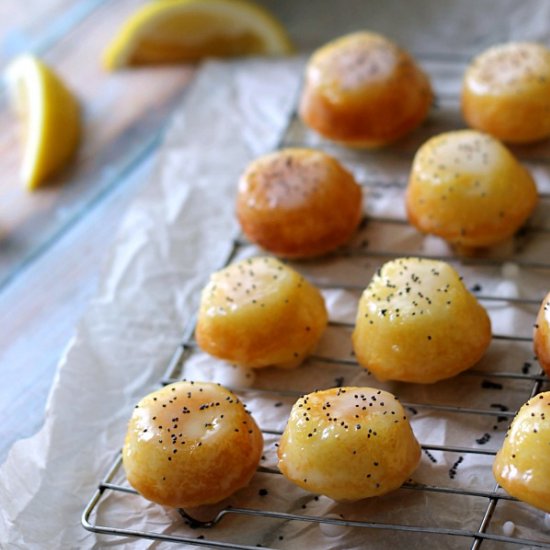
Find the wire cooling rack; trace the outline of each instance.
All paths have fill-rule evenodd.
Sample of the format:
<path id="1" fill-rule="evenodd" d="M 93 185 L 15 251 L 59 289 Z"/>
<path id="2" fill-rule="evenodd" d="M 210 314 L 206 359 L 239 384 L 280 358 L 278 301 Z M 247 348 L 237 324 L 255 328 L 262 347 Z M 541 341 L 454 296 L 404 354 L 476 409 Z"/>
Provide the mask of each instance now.
<path id="1" fill-rule="evenodd" d="M 416 546 L 420 548 L 550 548 L 550 523 L 543 513 L 509 496 L 492 481 L 488 483 L 492 461 L 505 430 L 521 404 L 548 387 L 548 381 L 533 356 L 531 331 L 539 305 L 550 286 L 547 235 L 550 231 L 543 213 L 550 199 L 550 146 L 542 145 L 515 151 L 537 177 L 542 205 L 510 247 L 495 250 L 482 257 L 457 257 L 450 249 L 418 234 L 408 225 L 403 212 L 395 216 L 395 202 L 401 200 L 406 183 L 404 176 L 416 148 L 429 136 L 461 126 L 457 91 L 465 60 L 459 56 L 422 55 L 420 59 L 434 80 L 437 98 L 430 120 L 411 138 L 388 150 L 373 152 L 348 151 L 324 141 L 304 127 L 294 113 L 290 118 L 278 146 L 315 146 L 335 155 L 353 170 L 361 184 L 367 189 L 366 217 L 352 243 L 337 253 L 313 262 L 291 263 L 329 297 L 356 300 L 378 267 L 391 258 L 410 256 L 449 260 L 464 276 L 465 283 L 487 308 L 493 320 L 493 340 L 487 356 L 475 367 L 449 381 L 428 386 L 380 384 L 359 366 L 350 351 L 349 336 L 353 328 L 353 319 L 345 316 L 330 320 L 325 343 L 298 369 L 280 374 L 262 370 L 250 384 L 245 379 L 229 385 L 247 401 L 250 391 L 264 406 L 286 411 L 301 394 L 325 387 L 353 384 L 383 387 L 397 394 L 409 413 L 416 433 L 424 418 L 443 417 L 451 428 L 444 442 L 422 440 L 424 476 L 407 482 L 391 496 L 378 499 L 367 509 L 343 504 L 330 507 L 326 498 L 297 492 L 295 506 L 281 508 L 263 487 L 256 494 L 248 493 L 238 501 L 216 507 L 196 516 L 180 509 L 179 515 L 156 516 L 147 530 L 127 527 L 135 499 L 142 499 L 125 481 L 120 452 L 85 509 L 81 520 L 86 529 L 99 533 L 216 548 L 248 549 L 260 547 L 293 548 L 292 537 L 308 527 L 320 530 L 318 547 L 344 548 L 337 541 L 353 532 L 382 547 Z M 162 385 L 194 376 L 194 364 L 217 363 L 201 352 L 193 338 L 195 322 L 191 320 L 162 380 Z M 291 492 L 289 484 L 277 471 L 273 457 L 283 425 L 261 425 L 267 448 L 257 475 L 258 483 Z M 220 268 L 232 261 L 259 252 L 241 234 L 234 239 L 232 249 Z M 224 539 L 224 524 L 242 520 L 243 540 Z M 120 500 L 129 517 L 110 516 L 106 503 L 113 498 Z M 476 463 L 482 483 L 461 475 L 463 464 Z M 524 333 L 505 331 L 506 323 L 498 322 L 511 316 L 526 328 Z M 513 285 L 502 283 L 503 277 L 525 282 L 519 293 Z M 253 530 L 269 534 L 254 544 Z M 429 522 L 414 513 L 417 509 L 428 511 Z M 384 215 L 385 203 L 392 203 L 391 215 Z M 369 202 L 377 205 L 375 215 L 369 211 Z M 389 514 L 386 506 L 403 511 Z"/>

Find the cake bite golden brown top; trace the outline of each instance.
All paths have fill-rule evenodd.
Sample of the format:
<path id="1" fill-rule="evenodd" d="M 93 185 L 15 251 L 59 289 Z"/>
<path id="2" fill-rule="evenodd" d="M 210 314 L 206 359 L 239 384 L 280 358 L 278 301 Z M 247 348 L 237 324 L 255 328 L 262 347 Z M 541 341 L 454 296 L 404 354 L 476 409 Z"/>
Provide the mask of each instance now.
<path id="1" fill-rule="evenodd" d="M 247 484 L 256 470 L 263 448 L 262 435 L 254 420 L 235 394 L 217 384 L 205 382 L 184 381 L 169 385 L 144 397 L 135 408 L 130 420 L 123 451 L 123 464 L 129 483 L 145 497 L 160 504 L 175 507 L 193 507 L 219 502 Z"/>
<path id="2" fill-rule="evenodd" d="M 351 173 L 335 158 L 320 151 L 301 148 L 291 148 L 271 153 L 252 162 L 242 176 L 239 183 L 237 201 L 237 215 L 244 233 L 254 242 L 271 252 L 284 257 L 300 258 L 324 254 L 347 242 L 355 231 L 360 221 L 362 212 L 362 191 Z"/>
<path id="3" fill-rule="evenodd" d="M 406 195 L 406 204 L 409 221 L 421 231 L 439 236 L 453 244 L 473 248 L 488 246 L 498 243 L 512 236 L 526 220 L 535 207 L 538 200 L 536 184 L 527 170 L 521 165 L 507 148 L 491 136 L 472 130 L 461 130 L 441 134 L 430 139 L 416 153 L 411 170 Z"/>
<path id="4" fill-rule="evenodd" d="M 464 116 L 470 126 L 491 134 L 497 138 L 507 142 L 518 143 L 530 142 L 542 139 L 550 135 L 550 50 L 541 44 L 522 42 L 513 42 L 495 46 L 487 50 L 474 59 L 465 73 L 462 91 L 462 108 Z"/>
<path id="5" fill-rule="evenodd" d="M 446 262 L 411 257 L 398 259 L 384 264 L 374 277 L 360 298 L 354 331 L 352 337 L 355 354 L 360 364 L 381 380 L 396 380 L 420 383 L 432 383 L 455 375 L 473 366 L 483 355 L 491 340 L 491 326 L 489 318 L 485 310 L 465 287 L 457 272 Z"/>
<path id="6" fill-rule="evenodd" d="M 307 356 L 318 342 L 327 324 L 328 317 L 323 297 L 317 288 L 304 279 L 299 273 L 274 258 L 256 257 L 236 262 L 213 274 L 202 293 L 196 332 L 197 342 L 202 349 L 211 355 L 242 366 L 256 368 L 273 366 L 286 367 L 297 367 Z"/>
<path id="7" fill-rule="evenodd" d="M 300 398 L 293 407 L 278 448 L 279 468 L 286 477 L 306 490 L 326 495 L 337 500 L 356 500 L 384 494 L 399 487 L 412 474 L 420 459 L 420 447 L 414 436 L 407 417 L 399 401 L 390 393 L 371 387 L 343 387 L 314 392 Z"/>
<path id="8" fill-rule="evenodd" d="M 498 482 L 509 494 L 550 514 L 550 392 L 545 392 L 532 397 L 521 408 L 512 422 L 502 446 L 496 456 L 493 467 L 494 476 Z"/>
<path id="9" fill-rule="evenodd" d="M 395 141 L 418 126 L 426 116 L 432 100 L 432 92 L 428 78 L 409 54 L 384 36 L 370 32 L 357 32 L 332 41 L 315 52 L 307 65 L 304 90 L 301 98 L 299 112 L 305 123 L 327 138 L 353 146 L 376 147 Z"/>

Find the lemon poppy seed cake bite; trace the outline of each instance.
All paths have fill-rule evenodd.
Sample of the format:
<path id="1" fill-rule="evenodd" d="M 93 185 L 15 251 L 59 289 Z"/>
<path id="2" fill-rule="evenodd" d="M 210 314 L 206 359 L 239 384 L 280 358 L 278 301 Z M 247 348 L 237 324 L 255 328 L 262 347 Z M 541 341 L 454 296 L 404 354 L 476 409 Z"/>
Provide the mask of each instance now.
<path id="1" fill-rule="evenodd" d="M 237 198 L 237 216 L 244 232 L 251 241 L 280 256 L 296 258 L 315 256 L 329 252 L 348 241 L 360 223 L 362 211 L 362 193 L 352 174 L 333 157 L 320 151 L 296 148 L 279 151 L 260 158 L 250 164 L 240 179 Z"/>
<path id="2" fill-rule="evenodd" d="M 285 367 L 296 367 L 302 362 L 318 342 L 327 324 L 328 318 L 324 300 L 319 290 L 307 281 L 297 272 L 276 259 L 267 257 L 256 257 L 237 262 L 213 274 L 202 293 L 196 331 L 196 340 L 202 349 L 213 356 L 241 366 L 256 368 L 272 366 Z"/>
<path id="3" fill-rule="evenodd" d="M 428 78 L 409 54 L 384 36 L 370 32 L 357 32 L 332 41 L 314 53 L 306 66 L 305 83 L 299 107 L 299 114 L 305 123 L 324 137 L 347 145 L 361 147 L 379 147 L 397 140 L 417 127 L 425 118 L 432 102 L 432 90 Z"/>
<path id="4" fill-rule="evenodd" d="M 299 399 L 293 407 L 278 448 L 279 468 L 287 478 L 306 490 L 328 496 L 339 501 L 352 501 L 384 494 L 398 488 L 408 479 L 419 463 L 421 451 L 402 406 L 392 394 L 381 390 L 365 387 L 343 387 L 314 392 Z"/>
<path id="5" fill-rule="evenodd" d="M 486 311 L 466 288 L 456 271 L 445 262 L 415 258 L 401 258 L 384 264 L 374 277 L 360 298 L 354 331 L 352 336 L 353 346 L 358 362 L 380 380 L 393 380 L 420 383 L 431 383 L 451 377 L 473 366 L 483 355 L 491 340 L 491 323 Z"/>
<path id="6" fill-rule="evenodd" d="M 497 481 L 509 494 L 550 514 L 550 392 L 545 392 L 534 396 L 522 406 L 513 420 L 501 448 L 496 455 L 493 467 L 493 472 Z"/>
<path id="7" fill-rule="evenodd" d="M 428 140 L 416 153 L 410 174 L 406 195 L 406 205 L 409 221 L 422 232 L 436 235 L 455 245 L 466 248 L 479 248 L 497 244 L 512 236 L 526 220 L 536 206 L 538 198 L 535 182 L 529 173 L 516 159 L 505 146 L 491 136 L 472 130 L 462 130 L 442 134 Z"/>
<path id="8" fill-rule="evenodd" d="M 182 508 L 196 507 L 221 501 L 248 484 L 258 466 L 263 448 L 263 438 L 260 430 L 237 396 L 221 386 L 213 383 L 184 381 L 169 385 L 144 397 L 135 408 L 130 420 L 123 450 L 123 464 L 129 483 L 145 498 L 163 505 Z"/>
<path id="9" fill-rule="evenodd" d="M 534 350 L 540 365 L 549 377 L 550 375 L 550 291 L 545 297 L 540 306 L 534 329 Z"/>
<path id="10" fill-rule="evenodd" d="M 506 142 L 519 143 L 533 142 L 550 136 L 550 50 L 541 44 L 522 42 L 513 42 L 495 46 L 478 55 L 469 66 L 464 76 L 461 99 L 463 115 L 470 126 L 488 133 Z"/>

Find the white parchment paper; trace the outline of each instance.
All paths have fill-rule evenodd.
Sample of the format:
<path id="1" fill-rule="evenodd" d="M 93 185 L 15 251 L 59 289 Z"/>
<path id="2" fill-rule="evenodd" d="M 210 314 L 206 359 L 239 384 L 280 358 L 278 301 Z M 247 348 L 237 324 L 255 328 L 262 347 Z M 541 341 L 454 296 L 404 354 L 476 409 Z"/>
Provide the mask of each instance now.
<path id="1" fill-rule="evenodd" d="M 237 177 L 249 161 L 275 147 L 295 102 L 304 60 L 299 60 L 208 63 L 202 70 L 170 126 L 151 182 L 128 212 L 106 265 L 103 283 L 62 359 L 49 401 L 45 425 L 37 435 L 14 446 L 0 470 L 0 544 L 8 548 L 84 548 L 118 546 L 136 548 L 163 545 L 142 539 L 108 537 L 89 533 L 80 526 L 80 513 L 119 451 L 132 407 L 142 396 L 155 388 L 196 309 L 199 293 L 209 273 L 219 267 L 237 230 L 233 207 Z M 416 134 L 387 150 L 370 153 L 350 152 L 324 142 L 298 124 L 292 125 L 286 141 L 320 147 L 338 156 L 366 186 L 365 210 L 370 216 L 404 219 L 402 196 L 412 153 L 423 140 L 438 132 L 462 126 L 458 108 L 460 78 L 468 55 L 477 48 L 512 37 L 550 39 L 547 2 L 501 2 L 442 3 L 430 13 L 430 2 L 417 2 L 394 18 L 398 5 L 389 1 L 386 14 L 377 3 L 349 2 L 351 18 L 361 5 L 372 8 L 372 20 L 397 39 L 402 31 L 404 45 L 424 54 L 418 58 L 432 78 L 440 99 L 425 125 Z M 330 327 L 315 355 L 340 358 L 343 364 L 328 366 L 314 359 L 292 373 L 265 370 L 249 378 L 198 352 L 185 365 L 185 376 L 250 386 L 242 395 L 263 428 L 281 431 L 294 398 L 282 395 L 288 390 L 299 392 L 337 384 L 374 385 L 388 389 L 405 402 L 516 410 L 530 389 L 525 382 L 490 377 L 492 372 L 536 372 L 530 344 L 496 340 L 475 374 L 429 386 L 379 383 L 362 370 L 344 364 L 350 357 L 349 327 Z M 322 528 L 317 524 L 228 516 L 214 529 L 189 530 L 176 512 L 151 504 L 137 495 L 111 494 L 93 519 L 99 524 L 282 548 L 426 548 L 426 540 L 410 534 L 381 530 Z M 339 518 L 477 530 L 486 499 L 406 490 L 351 506 L 312 496 L 275 475 L 257 474 L 250 486 L 232 499 L 231 505 L 310 515 L 329 515 Z M 431 253 L 448 255 L 452 252 L 437 239 L 423 237 L 407 225 L 377 220 L 361 229 L 351 245 L 368 251 L 372 256 L 333 258 L 293 265 L 323 286 L 331 319 L 352 323 L 360 290 L 336 288 L 341 281 L 362 288 L 385 259 L 375 253 Z M 410 408 L 414 431 L 424 444 L 497 449 L 505 432 L 506 420 L 479 415 L 466 416 Z M 490 491 L 495 484 L 490 471 L 491 457 L 434 451 L 424 457 L 414 482 Z M 458 266 L 468 285 L 486 295 L 541 298 L 549 288 L 546 272 L 510 265 L 480 268 L 466 263 Z M 542 514 L 525 505 L 500 504 L 491 527 L 497 534 L 502 523 L 513 518 L 518 536 L 550 540 Z M 496 334 L 529 336 L 537 306 L 510 307 L 507 303 L 487 302 Z M 516 260 L 547 261 L 549 248 L 545 238 L 529 233 L 491 253 L 497 258 L 513 253 Z M 550 155 L 548 143 L 517 151 L 536 177 L 541 191 L 550 191 L 548 165 L 539 158 Z M 276 435 L 267 438 L 263 466 L 274 468 Z M 331 30 L 327 13 L 319 7 L 326 37 L 344 25 L 340 12 Z M 469 548 L 471 540 L 446 536 L 439 547 Z M 539 225 L 547 223 L 543 204 L 532 218 Z M 254 247 L 243 248 L 241 256 L 259 253 Z M 504 548 L 501 543 L 484 542 L 484 548 Z M 424 33 L 435 21 L 439 26 L 429 36 Z M 122 470 L 115 481 L 125 484 Z"/>

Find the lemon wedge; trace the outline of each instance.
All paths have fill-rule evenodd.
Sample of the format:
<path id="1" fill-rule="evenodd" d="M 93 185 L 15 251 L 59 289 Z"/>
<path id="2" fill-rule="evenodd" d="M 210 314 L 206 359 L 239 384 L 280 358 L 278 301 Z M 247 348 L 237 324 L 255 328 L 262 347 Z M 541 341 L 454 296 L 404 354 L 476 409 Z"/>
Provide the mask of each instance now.
<path id="1" fill-rule="evenodd" d="M 11 101 L 23 122 L 24 146 L 21 177 L 27 189 L 32 190 L 40 186 L 50 176 L 64 166 L 73 154 L 78 144 L 80 131 L 80 115 L 78 102 L 55 73 L 35 56 L 24 55 L 15 59 L 6 69 L 6 82 Z"/>
<path id="2" fill-rule="evenodd" d="M 250 2 L 242 0 L 158 0 L 144 6 L 128 19 L 104 53 L 103 61 L 106 69 L 113 70 L 126 66 L 161 63 L 192 62 L 207 57 L 226 57 L 244 55 L 286 55 L 293 51 L 291 43 L 283 27 L 269 12 Z"/>

